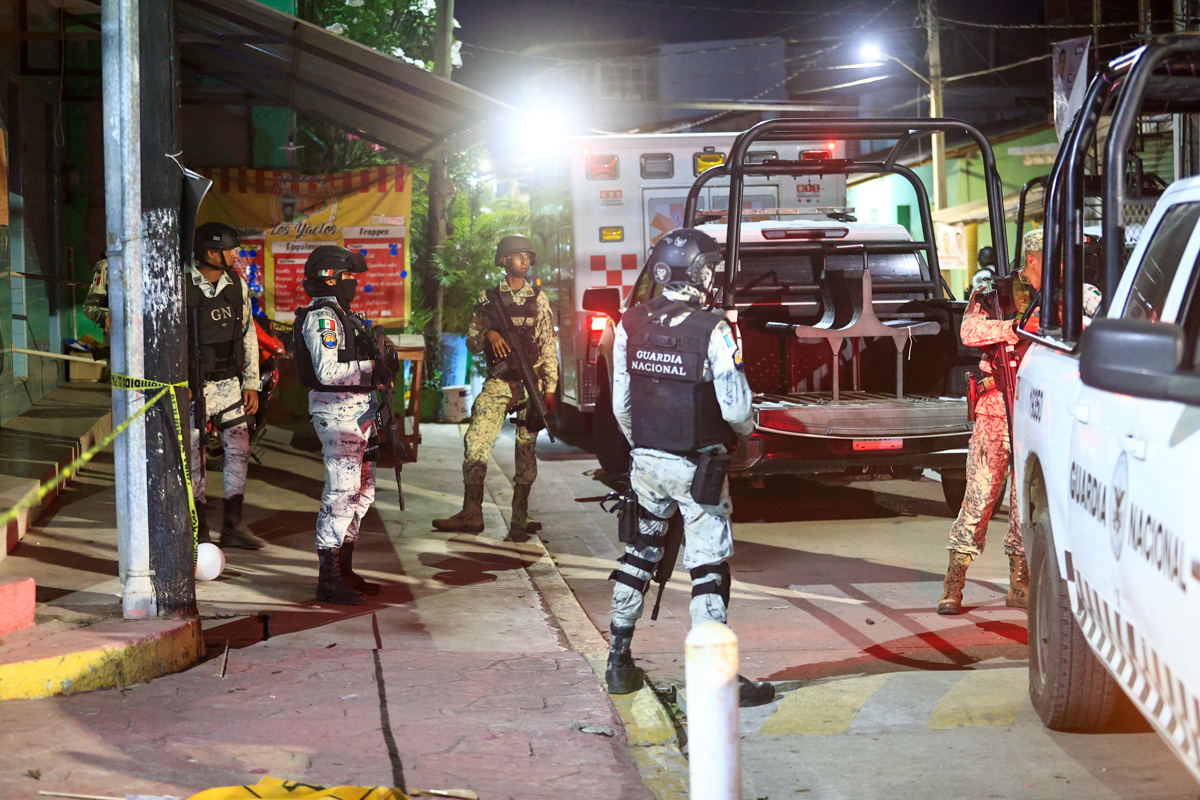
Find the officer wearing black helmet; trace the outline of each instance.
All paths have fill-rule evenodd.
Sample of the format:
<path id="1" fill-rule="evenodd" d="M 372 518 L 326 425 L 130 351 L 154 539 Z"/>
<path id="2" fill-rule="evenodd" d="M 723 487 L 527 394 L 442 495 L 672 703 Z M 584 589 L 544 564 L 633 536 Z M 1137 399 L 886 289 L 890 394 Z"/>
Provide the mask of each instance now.
<path id="1" fill-rule="evenodd" d="M 205 414 L 219 432 L 224 450 L 224 504 L 219 546 L 252 549 L 265 548 L 265 542 L 253 534 L 241 521 L 249 457 L 249 420 L 257 410 L 260 383 L 258 342 L 253 323 L 249 288 L 233 268 L 234 254 L 241 240 L 235 228 L 219 222 L 208 222 L 197 227 L 194 242 L 194 261 L 184 282 L 188 320 L 197 319 L 198 341 L 189 341 L 189 370 L 199 362 L 200 375 L 192 375 L 191 386 L 203 386 Z M 202 429 L 193 424 L 191 447 L 192 487 L 200 520 L 199 541 L 210 541 L 205 510 L 206 476 L 201 445 Z"/>
<path id="2" fill-rule="evenodd" d="M 664 235 L 651 251 L 647 267 L 650 278 L 663 287 L 662 295 L 627 311 L 617 329 L 614 342 L 613 412 L 622 431 L 633 447 L 629 480 L 638 500 L 638 527 L 611 577 L 615 582 L 612 601 L 611 641 L 606 673 L 607 690 L 614 695 L 637 691 L 643 683 L 642 670 L 634 664 L 630 649 L 635 624 L 643 612 L 645 594 L 658 561 L 662 558 L 669 518 L 679 511 L 683 515 L 685 540 L 684 565 L 690 572 L 692 587 L 690 609 L 693 625 L 709 620 L 726 623 L 732 577 L 727 561 L 733 551 L 726 455 L 735 438 L 751 434 L 751 391 L 745 378 L 740 351 L 724 316 L 701 309 L 712 289 L 716 270 L 722 259 L 720 246 L 704 232 L 682 227 Z M 760 705 L 774 699 L 774 687 L 739 677 L 741 705 Z"/>
<path id="3" fill-rule="evenodd" d="M 468 328 L 467 346 L 471 353 L 485 355 L 490 374 L 472 407 L 472 419 L 464 440 L 464 500 L 462 510 L 449 518 L 433 520 L 433 526 L 441 531 L 478 533 L 483 530 L 482 502 L 487 463 L 506 415 L 517 412 L 514 487 L 510 532 L 521 534 L 538 530 L 542 526 L 528 516 L 528 499 L 537 474 L 536 443 L 541 421 L 531 417 L 520 377 L 504 359 L 511 348 L 523 347 L 538 379 L 548 412 L 553 413 L 558 376 L 557 343 L 549 303 L 539 287 L 528 282 L 527 275 L 537 258 L 531 240 L 523 235 L 508 235 L 498 242 L 494 263 L 505 268 L 505 279 L 499 283 L 497 298 L 512 322 L 520 341 L 508 341 L 496 328 L 488 294 L 494 290 L 482 292 Z"/>
<path id="4" fill-rule="evenodd" d="M 363 519 L 375 498 L 375 466 L 378 444 L 375 422 L 378 400 L 374 388 L 374 371 L 398 367 L 378 360 L 380 329 L 371 327 L 350 308 L 359 284 L 354 275 L 368 271 L 363 255 L 335 245 L 321 245 L 306 260 L 303 287 L 313 302 L 297 310 L 294 328 L 295 361 L 300 383 L 309 389 L 309 411 L 321 445 L 325 470 L 325 483 L 316 523 L 316 544 L 319 560 L 318 600 L 343 605 L 363 604 L 365 594 L 379 594 L 380 584 L 368 582 L 353 571 L 353 553 Z"/>

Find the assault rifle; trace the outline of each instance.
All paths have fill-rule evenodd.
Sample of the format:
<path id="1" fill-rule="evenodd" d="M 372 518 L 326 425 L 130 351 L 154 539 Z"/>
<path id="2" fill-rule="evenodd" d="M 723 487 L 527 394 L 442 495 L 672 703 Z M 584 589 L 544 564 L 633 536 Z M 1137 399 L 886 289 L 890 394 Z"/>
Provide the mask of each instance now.
<path id="1" fill-rule="evenodd" d="M 502 335 L 509 348 L 509 352 L 502 362 L 515 369 L 525 390 L 527 400 L 525 425 L 528 430 L 535 433 L 544 427 L 551 442 L 556 440 L 547 420 L 548 412 L 536 375 L 510 317 L 503 304 L 499 289 L 494 286 L 486 291 L 487 302 L 477 306 L 477 310 L 482 310 L 491 320 L 495 330 Z"/>
<path id="2" fill-rule="evenodd" d="M 663 554 L 655 568 L 652 580 L 658 584 L 658 588 L 655 601 L 651 615 L 651 620 L 657 620 L 664 589 L 673 574 L 684 537 L 684 527 L 682 513 L 678 510 L 669 519 L 665 535 Z"/>
<path id="3" fill-rule="evenodd" d="M 1011 441 L 1014 407 L 1015 409 L 1016 369 L 1014 362 L 1014 352 L 1012 346 L 1003 341 L 995 345 L 995 356 L 991 361 L 993 368 L 993 376 L 1004 401 L 1007 416 L 1009 432 Z M 1005 317 L 1000 295 L 999 280 L 991 290 L 979 296 L 981 303 L 986 299 L 990 307 L 990 313 L 994 319 L 1004 321 Z"/>
<path id="4" fill-rule="evenodd" d="M 399 360 L 395 350 L 380 328 L 374 327 L 352 312 L 346 317 L 355 328 L 355 334 L 362 333 L 361 340 L 365 342 L 376 365 L 372 373 L 374 383 L 380 394 L 380 401 L 375 420 L 377 435 L 381 433 L 386 437 L 389 454 L 393 461 L 393 466 L 398 492 L 398 504 L 401 511 L 406 511 L 402 480 L 403 463 L 409 459 L 409 450 L 401 445 L 399 425 L 394 409 L 395 377 L 399 367 Z"/>

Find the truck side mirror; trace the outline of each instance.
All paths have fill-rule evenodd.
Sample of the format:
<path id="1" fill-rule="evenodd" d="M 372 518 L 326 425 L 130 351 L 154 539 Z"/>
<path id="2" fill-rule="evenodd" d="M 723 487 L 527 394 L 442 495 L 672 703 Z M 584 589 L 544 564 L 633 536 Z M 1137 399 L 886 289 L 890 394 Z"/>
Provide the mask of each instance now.
<path id="1" fill-rule="evenodd" d="M 996 254 L 993 246 L 985 246 L 979 250 L 977 261 L 979 268 L 988 267 L 992 267 L 993 271 L 997 264 Z"/>
<path id="2" fill-rule="evenodd" d="M 1084 384 L 1098 389 L 1139 397 L 1200 404 L 1200 375 L 1180 370 L 1184 347 L 1184 333 L 1181 326 L 1144 320 L 1124 320 L 1100 318 L 1095 320 L 1083 331 L 1080 342 L 1080 375 Z"/>
<path id="3" fill-rule="evenodd" d="M 617 287 L 596 287 L 585 290 L 582 301 L 582 306 L 585 311 L 606 315 L 615 323 L 619 322 L 621 315 L 621 290 Z"/>

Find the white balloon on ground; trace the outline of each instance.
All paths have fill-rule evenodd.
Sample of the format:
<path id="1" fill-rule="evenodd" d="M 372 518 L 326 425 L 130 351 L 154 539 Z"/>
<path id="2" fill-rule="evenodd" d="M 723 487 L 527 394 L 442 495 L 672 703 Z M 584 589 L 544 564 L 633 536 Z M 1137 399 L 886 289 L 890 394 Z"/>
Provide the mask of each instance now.
<path id="1" fill-rule="evenodd" d="M 201 581 L 212 581 L 222 574 L 225 564 L 225 559 L 222 549 L 211 543 L 200 543 L 197 549 L 195 578 Z"/>

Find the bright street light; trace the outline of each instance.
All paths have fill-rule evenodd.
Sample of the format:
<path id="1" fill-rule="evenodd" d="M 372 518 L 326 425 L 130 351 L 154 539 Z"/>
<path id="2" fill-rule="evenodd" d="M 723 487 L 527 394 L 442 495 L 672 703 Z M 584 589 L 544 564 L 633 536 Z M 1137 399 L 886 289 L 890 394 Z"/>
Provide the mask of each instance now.
<path id="1" fill-rule="evenodd" d="M 884 53 L 878 45 L 873 43 L 867 43 L 862 46 L 859 52 L 860 56 L 864 61 L 873 62 L 883 61 L 884 57 Z"/>

